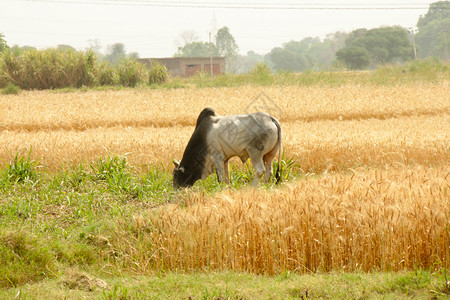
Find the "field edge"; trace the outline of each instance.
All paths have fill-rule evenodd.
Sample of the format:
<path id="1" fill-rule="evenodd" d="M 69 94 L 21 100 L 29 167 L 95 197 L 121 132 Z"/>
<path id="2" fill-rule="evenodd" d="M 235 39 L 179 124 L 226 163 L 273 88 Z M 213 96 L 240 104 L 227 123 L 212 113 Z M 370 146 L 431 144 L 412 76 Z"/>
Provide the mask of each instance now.
<path id="1" fill-rule="evenodd" d="M 194 273 L 177 273 L 157 274 L 153 276 L 126 276 L 106 278 L 101 279 L 79 270 L 71 270 L 57 278 L 0 291 L 0 299 L 23 299 L 47 297 L 55 299 L 81 298 L 86 299 L 137 299 L 141 298 L 154 299 L 292 299 L 325 298 L 356 299 L 382 298 L 387 299 L 448 299 L 450 292 L 448 284 L 442 272 L 431 273 L 425 270 L 420 270 L 404 272 L 373 272 L 369 273 L 355 272 L 350 273 L 340 272 L 323 273 L 300 275 L 288 272 L 277 276 L 264 276 L 226 271 L 222 272 Z"/>

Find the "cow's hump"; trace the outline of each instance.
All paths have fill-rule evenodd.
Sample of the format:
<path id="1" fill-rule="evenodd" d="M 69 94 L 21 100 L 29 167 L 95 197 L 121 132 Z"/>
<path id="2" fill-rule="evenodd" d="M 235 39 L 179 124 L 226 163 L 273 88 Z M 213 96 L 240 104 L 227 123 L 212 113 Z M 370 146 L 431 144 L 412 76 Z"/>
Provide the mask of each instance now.
<path id="1" fill-rule="evenodd" d="M 197 128 L 205 118 L 213 116 L 216 116 L 216 114 L 214 110 L 212 108 L 208 107 L 206 108 L 204 108 L 199 115 L 196 123 L 196 127 L 194 128 Z"/>

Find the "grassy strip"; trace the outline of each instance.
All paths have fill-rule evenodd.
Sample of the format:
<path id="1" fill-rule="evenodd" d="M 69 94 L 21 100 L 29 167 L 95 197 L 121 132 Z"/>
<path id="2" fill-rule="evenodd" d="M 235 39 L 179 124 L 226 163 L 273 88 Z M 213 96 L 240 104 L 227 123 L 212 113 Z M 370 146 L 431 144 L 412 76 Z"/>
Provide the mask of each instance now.
<path id="1" fill-rule="evenodd" d="M 11 86 L 12 84 L 23 89 L 60 89 L 64 91 L 75 88 L 80 89 L 92 88 L 97 89 L 110 88 L 114 86 L 128 87 L 149 86 L 154 89 L 160 88 L 171 89 L 175 88 L 234 87 L 247 85 L 278 86 L 327 86 L 335 87 L 349 84 L 368 85 L 385 85 L 390 86 L 419 83 L 438 83 L 450 79 L 450 69 L 448 63 L 442 62 L 436 59 L 430 59 L 410 62 L 403 65 L 393 65 L 381 66 L 375 70 L 358 72 L 338 70 L 326 71 L 307 71 L 303 73 L 294 73 L 286 72 L 274 73 L 264 64 L 258 66 L 244 74 L 228 74 L 212 77 L 204 73 L 200 73 L 195 76 L 187 78 L 176 77 L 168 78 L 168 73 L 164 66 L 155 63 L 149 70 L 135 60 L 125 60 L 114 66 L 98 62 L 97 58 L 91 53 L 64 51 L 50 49 L 42 51 L 34 50 L 22 53 L 6 52 L 0 58 L 0 87 L 4 87 L 1 93 L 10 94 L 16 94 L 18 89 Z"/>
<path id="2" fill-rule="evenodd" d="M 227 74 L 211 77 L 207 74 L 201 73 L 189 78 L 174 78 L 161 85 L 153 85 L 152 88 L 188 88 L 195 87 L 199 88 L 206 87 L 235 87 L 247 85 L 278 86 L 317 86 L 336 87 L 350 84 L 365 85 L 370 85 L 391 86 L 415 83 L 437 83 L 450 79 L 450 68 L 448 63 L 443 63 L 435 59 L 428 59 L 426 60 L 410 62 L 403 65 L 389 65 L 383 66 L 371 71 L 345 71 L 341 70 L 321 71 L 308 71 L 301 73 L 282 72 L 274 73 L 264 65 L 259 65 L 245 74 Z"/>
<path id="3" fill-rule="evenodd" d="M 228 299 L 380 299 L 448 299 L 450 289 L 442 272 L 433 273 L 423 270 L 400 273 L 343 273 L 337 272 L 322 274 L 301 275 L 287 273 L 272 277 L 254 275 L 246 273 L 220 272 L 186 274 L 176 273 L 161 274 L 154 276 L 113 277 L 99 278 L 82 271 L 74 269 L 70 269 L 59 277 L 46 281 L 0 291 L 0 298 L 10 299 L 14 297 L 21 299 L 82 299 Z"/>

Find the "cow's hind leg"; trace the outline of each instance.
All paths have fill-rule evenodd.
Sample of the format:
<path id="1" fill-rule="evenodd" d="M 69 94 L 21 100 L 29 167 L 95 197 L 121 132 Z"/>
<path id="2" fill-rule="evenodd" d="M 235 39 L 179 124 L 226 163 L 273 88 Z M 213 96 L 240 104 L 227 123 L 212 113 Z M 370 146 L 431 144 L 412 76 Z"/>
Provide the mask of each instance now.
<path id="1" fill-rule="evenodd" d="M 228 161 L 227 159 L 224 163 L 224 182 L 228 184 L 229 184 L 231 180 L 230 178 L 229 171 L 229 166 Z"/>
<path id="2" fill-rule="evenodd" d="M 259 151 L 248 151 L 249 153 L 250 159 L 254 169 L 255 169 L 255 177 L 252 183 L 252 186 L 256 186 L 258 183 L 261 176 L 265 173 L 266 169 L 264 165 L 264 163 L 261 152 Z"/>
<path id="3" fill-rule="evenodd" d="M 231 183 L 230 182 L 229 169 L 228 160 L 226 160 L 223 164 L 224 170 L 224 174 L 222 178 L 219 174 L 220 171 L 219 171 L 217 167 L 216 170 L 217 179 L 219 183 L 223 181 L 224 182 L 227 184 Z"/>
<path id="4" fill-rule="evenodd" d="M 265 155 L 263 159 L 265 168 L 264 182 L 268 182 L 273 172 L 273 160 L 275 156 L 277 151 L 276 152 L 277 148 L 274 152 L 273 150 Z"/>

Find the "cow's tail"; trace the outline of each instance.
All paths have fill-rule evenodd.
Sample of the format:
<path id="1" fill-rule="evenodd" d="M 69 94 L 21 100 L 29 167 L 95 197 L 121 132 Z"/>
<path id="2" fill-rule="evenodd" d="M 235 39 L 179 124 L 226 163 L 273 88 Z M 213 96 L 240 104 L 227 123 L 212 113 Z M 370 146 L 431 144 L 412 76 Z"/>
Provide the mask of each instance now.
<path id="1" fill-rule="evenodd" d="M 273 121 L 277 128 L 278 138 L 277 142 L 278 146 L 278 160 L 277 169 L 275 174 L 276 184 L 280 184 L 281 180 L 281 170 L 282 172 L 281 165 L 281 157 L 282 137 L 282 133 L 281 126 L 279 122 L 276 118 L 272 117 L 272 121 Z"/>

